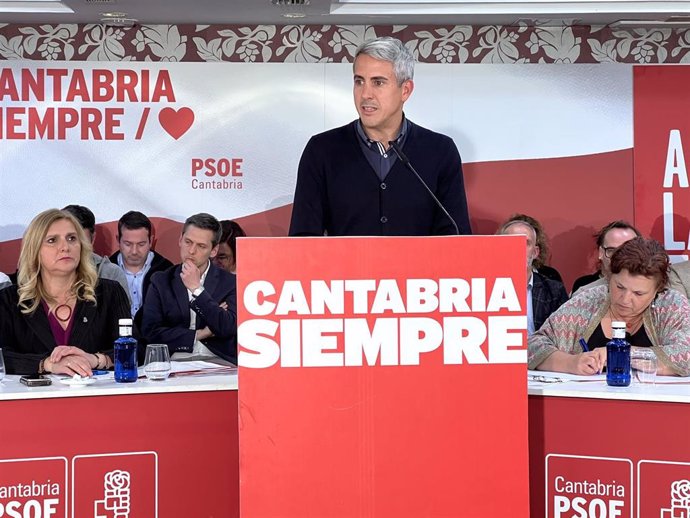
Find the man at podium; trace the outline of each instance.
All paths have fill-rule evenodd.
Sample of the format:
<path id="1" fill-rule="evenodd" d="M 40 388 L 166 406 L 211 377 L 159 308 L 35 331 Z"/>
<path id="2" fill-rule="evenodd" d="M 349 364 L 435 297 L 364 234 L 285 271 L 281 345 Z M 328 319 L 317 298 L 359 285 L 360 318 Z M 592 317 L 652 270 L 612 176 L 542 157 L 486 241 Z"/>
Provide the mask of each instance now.
<path id="1" fill-rule="evenodd" d="M 403 107 L 413 90 L 414 56 L 398 39 L 383 37 L 362 44 L 355 53 L 353 98 L 360 118 L 344 126 L 313 136 L 305 147 L 299 165 L 290 230 L 291 236 L 342 236 L 389 235 L 398 236 L 471 234 L 460 155 L 452 139 L 419 126 L 405 117 Z"/>

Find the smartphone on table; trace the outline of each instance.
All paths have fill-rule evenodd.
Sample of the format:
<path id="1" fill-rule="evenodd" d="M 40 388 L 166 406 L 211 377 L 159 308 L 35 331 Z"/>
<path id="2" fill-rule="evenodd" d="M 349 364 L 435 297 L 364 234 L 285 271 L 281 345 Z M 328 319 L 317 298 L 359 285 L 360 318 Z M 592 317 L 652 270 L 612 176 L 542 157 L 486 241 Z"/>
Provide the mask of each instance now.
<path id="1" fill-rule="evenodd" d="M 20 383 L 30 387 L 46 386 L 51 385 L 52 381 L 51 379 L 41 374 L 33 374 L 29 375 L 24 375 L 20 377 Z"/>

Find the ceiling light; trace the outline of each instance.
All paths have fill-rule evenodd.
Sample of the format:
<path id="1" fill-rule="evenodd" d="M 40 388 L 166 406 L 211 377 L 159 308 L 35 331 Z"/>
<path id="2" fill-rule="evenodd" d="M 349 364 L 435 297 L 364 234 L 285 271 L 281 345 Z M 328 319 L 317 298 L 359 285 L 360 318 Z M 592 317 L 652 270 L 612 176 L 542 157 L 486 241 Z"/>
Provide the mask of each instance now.
<path id="1" fill-rule="evenodd" d="M 30 0 L 14 1 L 0 0 L 0 12 L 7 13 L 75 13 L 72 9 L 65 5 L 61 2 L 56 0 Z"/>
<path id="2" fill-rule="evenodd" d="M 489 14 L 509 14 L 524 17 L 538 16 L 536 17 L 550 16 L 555 17 L 593 13 L 601 14 L 606 13 L 635 14 L 646 13 L 667 14 L 690 13 L 690 3 L 683 1 L 670 1 L 590 0 L 579 1 L 557 0 L 503 0 L 497 1 L 475 0 L 466 0 L 462 2 L 445 0 L 414 4 L 407 0 L 398 1 L 384 0 L 364 2 L 364 0 L 342 0 L 331 4 L 331 14 L 364 15 L 382 14 L 387 15 L 466 15 Z"/>
<path id="3" fill-rule="evenodd" d="M 310 4 L 310 0 L 271 0 L 271 4 L 272 4 L 278 7 L 283 11 L 282 14 L 283 17 L 293 19 L 306 17 L 306 6 Z"/>
<path id="4" fill-rule="evenodd" d="M 686 28 L 690 27 L 690 21 L 676 20 L 619 20 L 608 25 L 611 28 L 656 28 Z"/>
<path id="5" fill-rule="evenodd" d="M 100 19 L 101 23 L 108 26 L 117 27 L 132 27 L 137 24 L 138 20 L 137 19 L 122 17 L 104 17 Z"/>
<path id="6" fill-rule="evenodd" d="M 100 13 L 100 16 L 106 18 L 125 18 L 127 17 L 127 13 L 123 12 L 104 12 Z"/>

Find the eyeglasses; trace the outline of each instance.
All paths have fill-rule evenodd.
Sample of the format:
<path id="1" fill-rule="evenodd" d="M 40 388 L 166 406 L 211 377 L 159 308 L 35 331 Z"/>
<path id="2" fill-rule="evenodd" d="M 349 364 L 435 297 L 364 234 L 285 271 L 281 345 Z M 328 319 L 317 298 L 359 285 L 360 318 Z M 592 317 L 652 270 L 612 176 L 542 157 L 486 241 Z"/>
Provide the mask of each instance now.
<path id="1" fill-rule="evenodd" d="M 602 247 L 602 248 L 604 251 L 604 253 L 607 258 L 611 258 L 617 247 Z"/>

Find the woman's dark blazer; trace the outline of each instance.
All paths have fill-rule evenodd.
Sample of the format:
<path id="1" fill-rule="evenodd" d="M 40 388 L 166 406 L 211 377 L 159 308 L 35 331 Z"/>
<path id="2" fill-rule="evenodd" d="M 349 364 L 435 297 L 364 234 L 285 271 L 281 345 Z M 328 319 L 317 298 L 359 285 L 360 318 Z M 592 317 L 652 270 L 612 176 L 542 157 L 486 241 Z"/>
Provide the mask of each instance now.
<path id="1" fill-rule="evenodd" d="M 31 314 L 23 314 L 18 306 L 18 296 L 16 284 L 0 290 L 0 343 L 5 361 L 7 374 L 31 374 L 37 372 L 41 360 L 49 355 L 57 345 L 72 345 L 90 353 L 101 352 L 112 355 L 113 343 L 119 333 L 118 322 L 119 318 L 131 318 L 129 301 L 122 287 L 117 282 L 99 278 L 95 293 L 97 303 L 77 301 L 73 316 L 74 322 L 68 344 L 57 344 L 52 334 L 47 316 L 41 305 Z"/>

